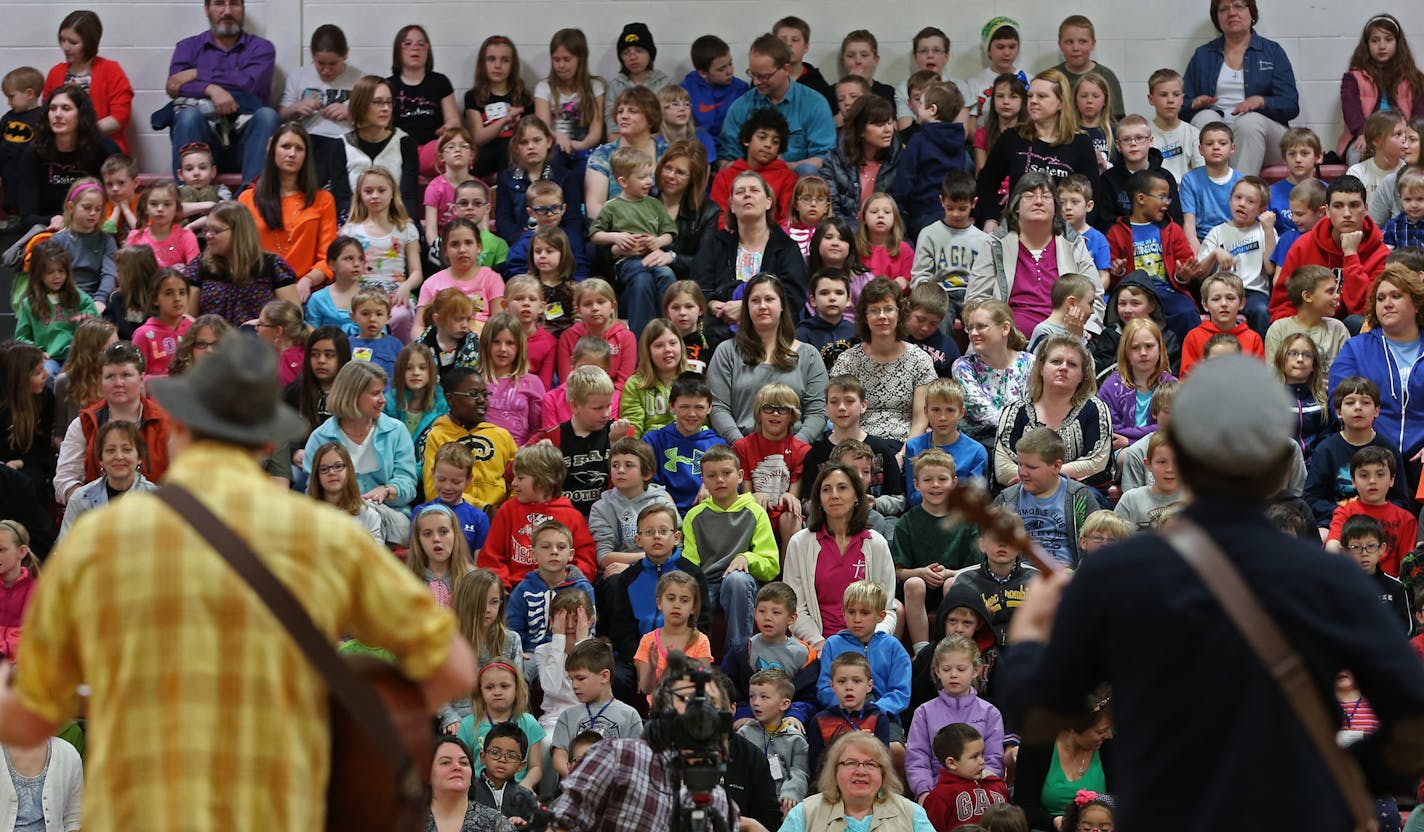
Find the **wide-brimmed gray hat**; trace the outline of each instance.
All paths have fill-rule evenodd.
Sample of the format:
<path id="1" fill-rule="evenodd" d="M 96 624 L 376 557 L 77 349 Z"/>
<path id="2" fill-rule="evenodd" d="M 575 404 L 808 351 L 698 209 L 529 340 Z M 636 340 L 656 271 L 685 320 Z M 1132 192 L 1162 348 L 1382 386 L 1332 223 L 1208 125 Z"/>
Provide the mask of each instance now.
<path id="1" fill-rule="evenodd" d="M 283 402 L 277 376 L 276 357 L 272 347 L 251 334 L 232 332 L 225 335 L 209 357 L 193 366 L 181 377 L 154 379 L 150 385 L 153 396 L 172 418 L 200 435 L 247 445 L 287 443 L 298 438 L 306 431 L 306 423 L 298 412 Z"/>
<path id="2" fill-rule="evenodd" d="M 1280 465 L 1291 446 L 1296 419 L 1295 406 L 1282 383 L 1260 359 L 1239 355 L 1227 355 L 1198 363 L 1174 398 L 1168 432 L 1178 450 L 1211 469 L 1228 475 L 1245 476 L 1264 475 Z"/>

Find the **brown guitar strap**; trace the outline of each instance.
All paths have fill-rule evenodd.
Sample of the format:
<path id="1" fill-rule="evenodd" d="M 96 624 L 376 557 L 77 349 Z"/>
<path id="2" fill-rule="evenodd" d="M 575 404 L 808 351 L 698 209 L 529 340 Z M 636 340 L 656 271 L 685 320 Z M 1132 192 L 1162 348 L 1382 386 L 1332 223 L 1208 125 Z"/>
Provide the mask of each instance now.
<path id="1" fill-rule="evenodd" d="M 1376 828 L 1373 801 L 1366 787 L 1362 772 L 1348 753 L 1337 744 L 1335 725 L 1317 688 L 1312 682 L 1303 659 L 1291 646 L 1277 624 L 1266 611 L 1244 581 L 1239 571 L 1213 540 L 1196 524 L 1179 517 L 1166 530 L 1165 539 L 1191 567 L 1206 585 L 1277 685 L 1324 762 L 1349 808 L 1357 830 L 1372 830 Z"/>
<path id="2" fill-rule="evenodd" d="M 359 724 L 391 764 L 403 783 L 412 783 L 413 761 L 375 690 L 352 671 L 316 626 L 297 598 L 259 559 L 248 544 L 186 489 L 170 483 L 157 490 L 156 495 L 198 532 L 254 591 L 328 685 L 332 696 Z"/>

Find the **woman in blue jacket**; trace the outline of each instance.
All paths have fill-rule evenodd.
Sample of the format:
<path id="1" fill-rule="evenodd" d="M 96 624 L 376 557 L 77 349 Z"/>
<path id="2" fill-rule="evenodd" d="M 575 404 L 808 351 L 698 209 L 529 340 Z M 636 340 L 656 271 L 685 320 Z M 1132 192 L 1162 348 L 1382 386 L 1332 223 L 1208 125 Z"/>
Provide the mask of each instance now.
<path id="1" fill-rule="evenodd" d="M 1347 377 L 1362 376 L 1374 382 L 1380 390 L 1380 410 L 1373 427 L 1378 435 L 1391 443 L 1404 461 L 1408 494 L 1414 494 L 1419 481 L 1421 462 L 1424 457 L 1424 368 L 1421 364 L 1421 332 L 1424 328 L 1424 279 L 1405 265 L 1391 264 L 1375 280 L 1368 296 L 1374 300 L 1367 310 L 1368 330 L 1346 341 L 1330 369 L 1330 393 Z"/>
<path id="2" fill-rule="evenodd" d="M 1253 28 L 1260 18 L 1256 0 L 1211 0 L 1210 18 L 1221 36 L 1197 48 L 1184 74 L 1184 95 L 1181 118 L 1200 128 L 1212 122 L 1224 121 L 1232 127 L 1236 149 L 1232 165 L 1244 175 L 1257 175 L 1264 165 L 1282 162 L 1278 144 L 1291 119 L 1299 114 L 1298 92 L 1290 60 L 1280 45 L 1255 33 Z"/>
<path id="3" fill-rule="evenodd" d="M 363 499 L 380 513 L 383 542 L 402 545 L 409 541 L 409 506 L 416 496 L 417 470 L 413 439 L 403 422 L 383 414 L 387 376 L 381 366 L 365 361 L 352 361 L 343 366 L 334 381 L 328 399 L 328 409 L 333 415 L 314 430 L 307 441 L 303 462 L 304 469 L 310 476 L 318 447 L 329 441 L 341 442 L 351 456 Z"/>

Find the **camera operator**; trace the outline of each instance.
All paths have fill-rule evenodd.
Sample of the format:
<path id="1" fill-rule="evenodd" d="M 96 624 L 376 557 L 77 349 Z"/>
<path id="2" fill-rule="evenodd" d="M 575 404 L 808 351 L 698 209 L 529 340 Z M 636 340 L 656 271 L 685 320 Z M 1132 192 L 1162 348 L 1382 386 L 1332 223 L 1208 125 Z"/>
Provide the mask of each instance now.
<path id="1" fill-rule="evenodd" d="M 652 715 L 643 739 L 606 739 L 595 744 L 564 781 L 562 793 L 552 806 L 552 828 L 568 832 L 626 832 L 674 829 L 681 816 L 679 809 L 693 808 L 693 793 L 699 789 L 698 773 L 704 773 L 705 790 L 710 793 L 709 812 L 726 821 L 725 830 L 749 828 L 739 823 L 736 804 L 728 797 L 732 789 L 719 786 L 716 765 L 726 759 L 731 717 L 724 692 L 707 671 L 675 651 L 669 655 L 667 671 L 652 695 Z M 754 821 L 753 831 L 763 827 Z M 770 784 L 769 772 L 762 778 Z M 709 822 L 709 831 L 718 828 Z"/>

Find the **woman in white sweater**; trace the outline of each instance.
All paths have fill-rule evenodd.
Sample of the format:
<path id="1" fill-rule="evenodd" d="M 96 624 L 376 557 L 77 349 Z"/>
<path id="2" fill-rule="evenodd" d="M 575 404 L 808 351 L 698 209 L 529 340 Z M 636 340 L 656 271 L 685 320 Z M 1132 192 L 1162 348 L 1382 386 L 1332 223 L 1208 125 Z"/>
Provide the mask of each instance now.
<path id="1" fill-rule="evenodd" d="M 807 528 L 796 533 L 789 541 L 781 578 L 795 590 L 797 597 L 797 616 L 791 625 L 792 634 L 818 648 L 828 636 L 845 629 L 842 600 L 846 587 L 857 580 L 870 580 L 881 584 L 886 590 L 887 601 L 886 616 L 876 628 L 893 635 L 897 619 L 894 566 L 888 544 L 883 536 L 868 527 L 869 506 L 864 486 L 857 475 L 845 465 L 834 463 L 823 466 L 809 493 L 810 508 Z"/>
<path id="2" fill-rule="evenodd" d="M 76 749 L 64 740 L 52 736 L 44 744 L 30 748 L 11 745 L 2 746 L 7 771 L 0 779 L 0 829 L 30 828 L 38 820 L 46 832 L 73 832 L 80 828 L 83 786 L 82 762 Z"/>

